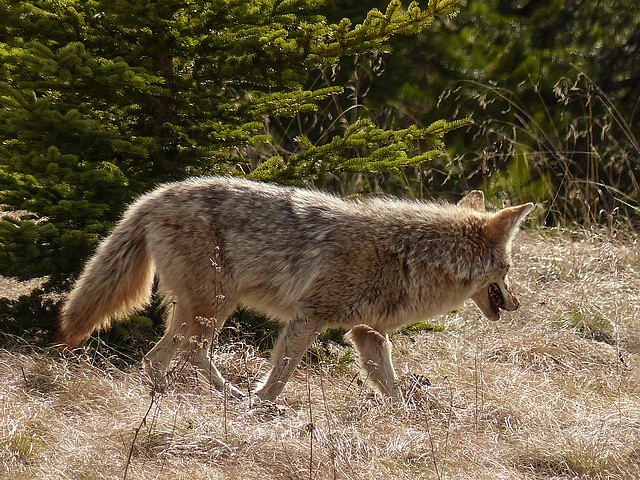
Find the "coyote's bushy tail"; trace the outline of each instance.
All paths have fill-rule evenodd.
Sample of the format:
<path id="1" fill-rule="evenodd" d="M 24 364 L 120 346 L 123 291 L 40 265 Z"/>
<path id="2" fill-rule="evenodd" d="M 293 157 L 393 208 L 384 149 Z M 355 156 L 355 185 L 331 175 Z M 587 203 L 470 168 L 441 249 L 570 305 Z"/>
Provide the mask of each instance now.
<path id="1" fill-rule="evenodd" d="M 75 347 L 89 337 L 94 331 L 109 326 L 113 317 L 122 317 L 149 301 L 154 277 L 154 266 L 147 249 L 142 212 L 130 211 L 99 246 L 95 254 L 86 265 L 83 272 L 74 285 L 61 311 L 57 340 L 59 344 Z"/>

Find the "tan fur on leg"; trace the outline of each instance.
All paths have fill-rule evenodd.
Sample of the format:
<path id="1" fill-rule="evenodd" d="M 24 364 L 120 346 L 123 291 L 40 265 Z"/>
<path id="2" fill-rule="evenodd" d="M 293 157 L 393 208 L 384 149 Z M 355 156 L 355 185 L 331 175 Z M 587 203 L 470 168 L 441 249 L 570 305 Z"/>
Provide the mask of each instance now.
<path id="1" fill-rule="evenodd" d="M 353 342 L 359 354 L 359 362 L 361 367 L 367 378 L 379 392 L 385 395 L 389 395 L 393 398 L 397 399 L 401 398 L 400 391 L 395 383 L 395 376 L 391 356 L 391 343 L 388 339 L 388 336 L 382 334 L 368 325 L 358 325 L 350 330 L 345 337 Z"/>
<path id="2" fill-rule="evenodd" d="M 266 380 L 258 389 L 256 393 L 262 400 L 274 400 L 282 391 L 285 384 L 299 363 L 305 353 L 318 335 L 316 324 L 308 319 L 296 316 L 292 319 L 287 327 L 280 335 L 273 351 L 272 360 L 273 367 Z"/>

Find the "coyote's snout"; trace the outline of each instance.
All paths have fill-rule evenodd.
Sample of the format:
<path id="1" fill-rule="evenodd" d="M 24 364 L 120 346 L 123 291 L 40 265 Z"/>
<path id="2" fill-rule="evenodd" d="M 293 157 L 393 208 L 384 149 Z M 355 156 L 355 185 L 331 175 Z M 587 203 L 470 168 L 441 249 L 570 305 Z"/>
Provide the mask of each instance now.
<path id="1" fill-rule="evenodd" d="M 486 213 L 482 192 L 472 192 L 455 205 L 376 198 L 348 201 L 315 191 L 275 186 L 227 177 L 208 177 L 164 185 L 137 200 L 97 250 L 72 289 L 61 312 L 58 341 L 73 347 L 101 328 L 143 306 L 150 298 L 154 276 L 160 289 L 174 303 L 165 334 L 144 360 L 153 376 L 161 378 L 177 350 L 194 350 L 188 360 L 205 371 L 216 387 L 242 396 L 241 391 L 225 381 L 209 357 L 206 342 L 240 303 L 288 323 L 277 342 L 272 357 L 273 369 L 256 393 L 264 399 L 275 399 L 318 333 L 333 326 L 350 329 L 348 337 L 354 343 L 367 378 L 381 392 L 398 398 L 388 334 L 405 325 L 447 312 L 471 297 L 486 317 L 497 321 L 501 310 L 513 311 L 520 306 L 507 281 L 512 239 L 533 205 L 527 204 Z"/>
<path id="2" fill-rule="evenodd" d="M 475 294 L 472 298 L 487 318 L 494 321 L 499 319 L 499 310 L 516 311 L 519 307 L 519 302 L 517 298 L 513 293 L 505 278 L 500 280 L 490 284 L 487 289 L 487 295 Z"/>

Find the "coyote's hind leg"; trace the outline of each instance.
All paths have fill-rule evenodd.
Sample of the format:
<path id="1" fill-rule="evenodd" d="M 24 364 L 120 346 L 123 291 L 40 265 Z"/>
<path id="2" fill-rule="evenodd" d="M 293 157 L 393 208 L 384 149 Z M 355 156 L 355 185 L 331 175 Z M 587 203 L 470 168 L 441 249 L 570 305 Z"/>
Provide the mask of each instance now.
<path id="1" fill-rule="evenodd" d="M 204 378 L 218 391 L 226 391 L 235 397 L 243 397 L 246 395 L 232 383 L 226 380 L 221 374 L 210 357 L 210 349 L 209 342 L 203 342 L 203 345 L 190 354 L 188 359 L 190 363 L 200 370 Z M 209 340 L 215 338 L 216 333 L 219 328 L 213 325 L 210 330 L 203 331 L 202 337 Z"/>
<path id="2" fill-rule="evenodd" d="M 143 365 L 146 372 L 155 384 L 161 384 L 165 382 L 166 378 L 167 370 L 171 361 L 179 349 L 183 349 L 189 346 L 189 326 L 187 321 L 190 311 L 178 303 L 174 303 L 167 322 L 167 328 L 164 334 L 158 343 L 144 356 Z"/>
<path id="3" fill-rule="evenodd" d="M 189 362 L 201 371 L 206 379 L 218 390 L 222 391 L 226 388 L 233 396 L 244 396 L 243 392 L 229 382 L 224 379 L 209 356 L 210 346 L 217 332 L 221 328 L 232 309 L 228 308 L 218 308 L 217 312 L 221 314 L 218 320 L 212 316 L 209 318 L 199 317 L 194 314 L 193 310 L 178 300 L 173 305 L 173 310 L 170 314 L 169 324 L 166 332 L 159 342 L 146 354 L 144 359 L 145 369 L 154 382 L 160 382 L 164 381 L 169 364 L 178 351 L 184 351 Z"/>

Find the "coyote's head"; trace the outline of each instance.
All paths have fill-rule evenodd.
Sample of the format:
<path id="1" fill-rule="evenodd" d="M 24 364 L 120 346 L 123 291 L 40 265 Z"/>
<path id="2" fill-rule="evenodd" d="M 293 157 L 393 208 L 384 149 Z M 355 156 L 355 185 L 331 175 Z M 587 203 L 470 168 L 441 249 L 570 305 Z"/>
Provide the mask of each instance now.
<path id="1" fill-rule="evenodd" d="M 494 321 L 500 318 L 500 309 L 514 312 L 519 306 L 519 301 L 511 289 L 507 277 L 510 266 L 510 244 L 518 229 L 520 224 L 526 216 L 534 207 L 532 203 L 520 205 L 503 209 L 489 217 L 483 227 L 483 240 L 487 249 L 491 250 L 494 267 L 480 289 L 471 296 L 473 300 L 487 318 Z M 485 212 L 484 194 L 480 191 L 472 191 L 459 202 L 461 206 Z"/>

